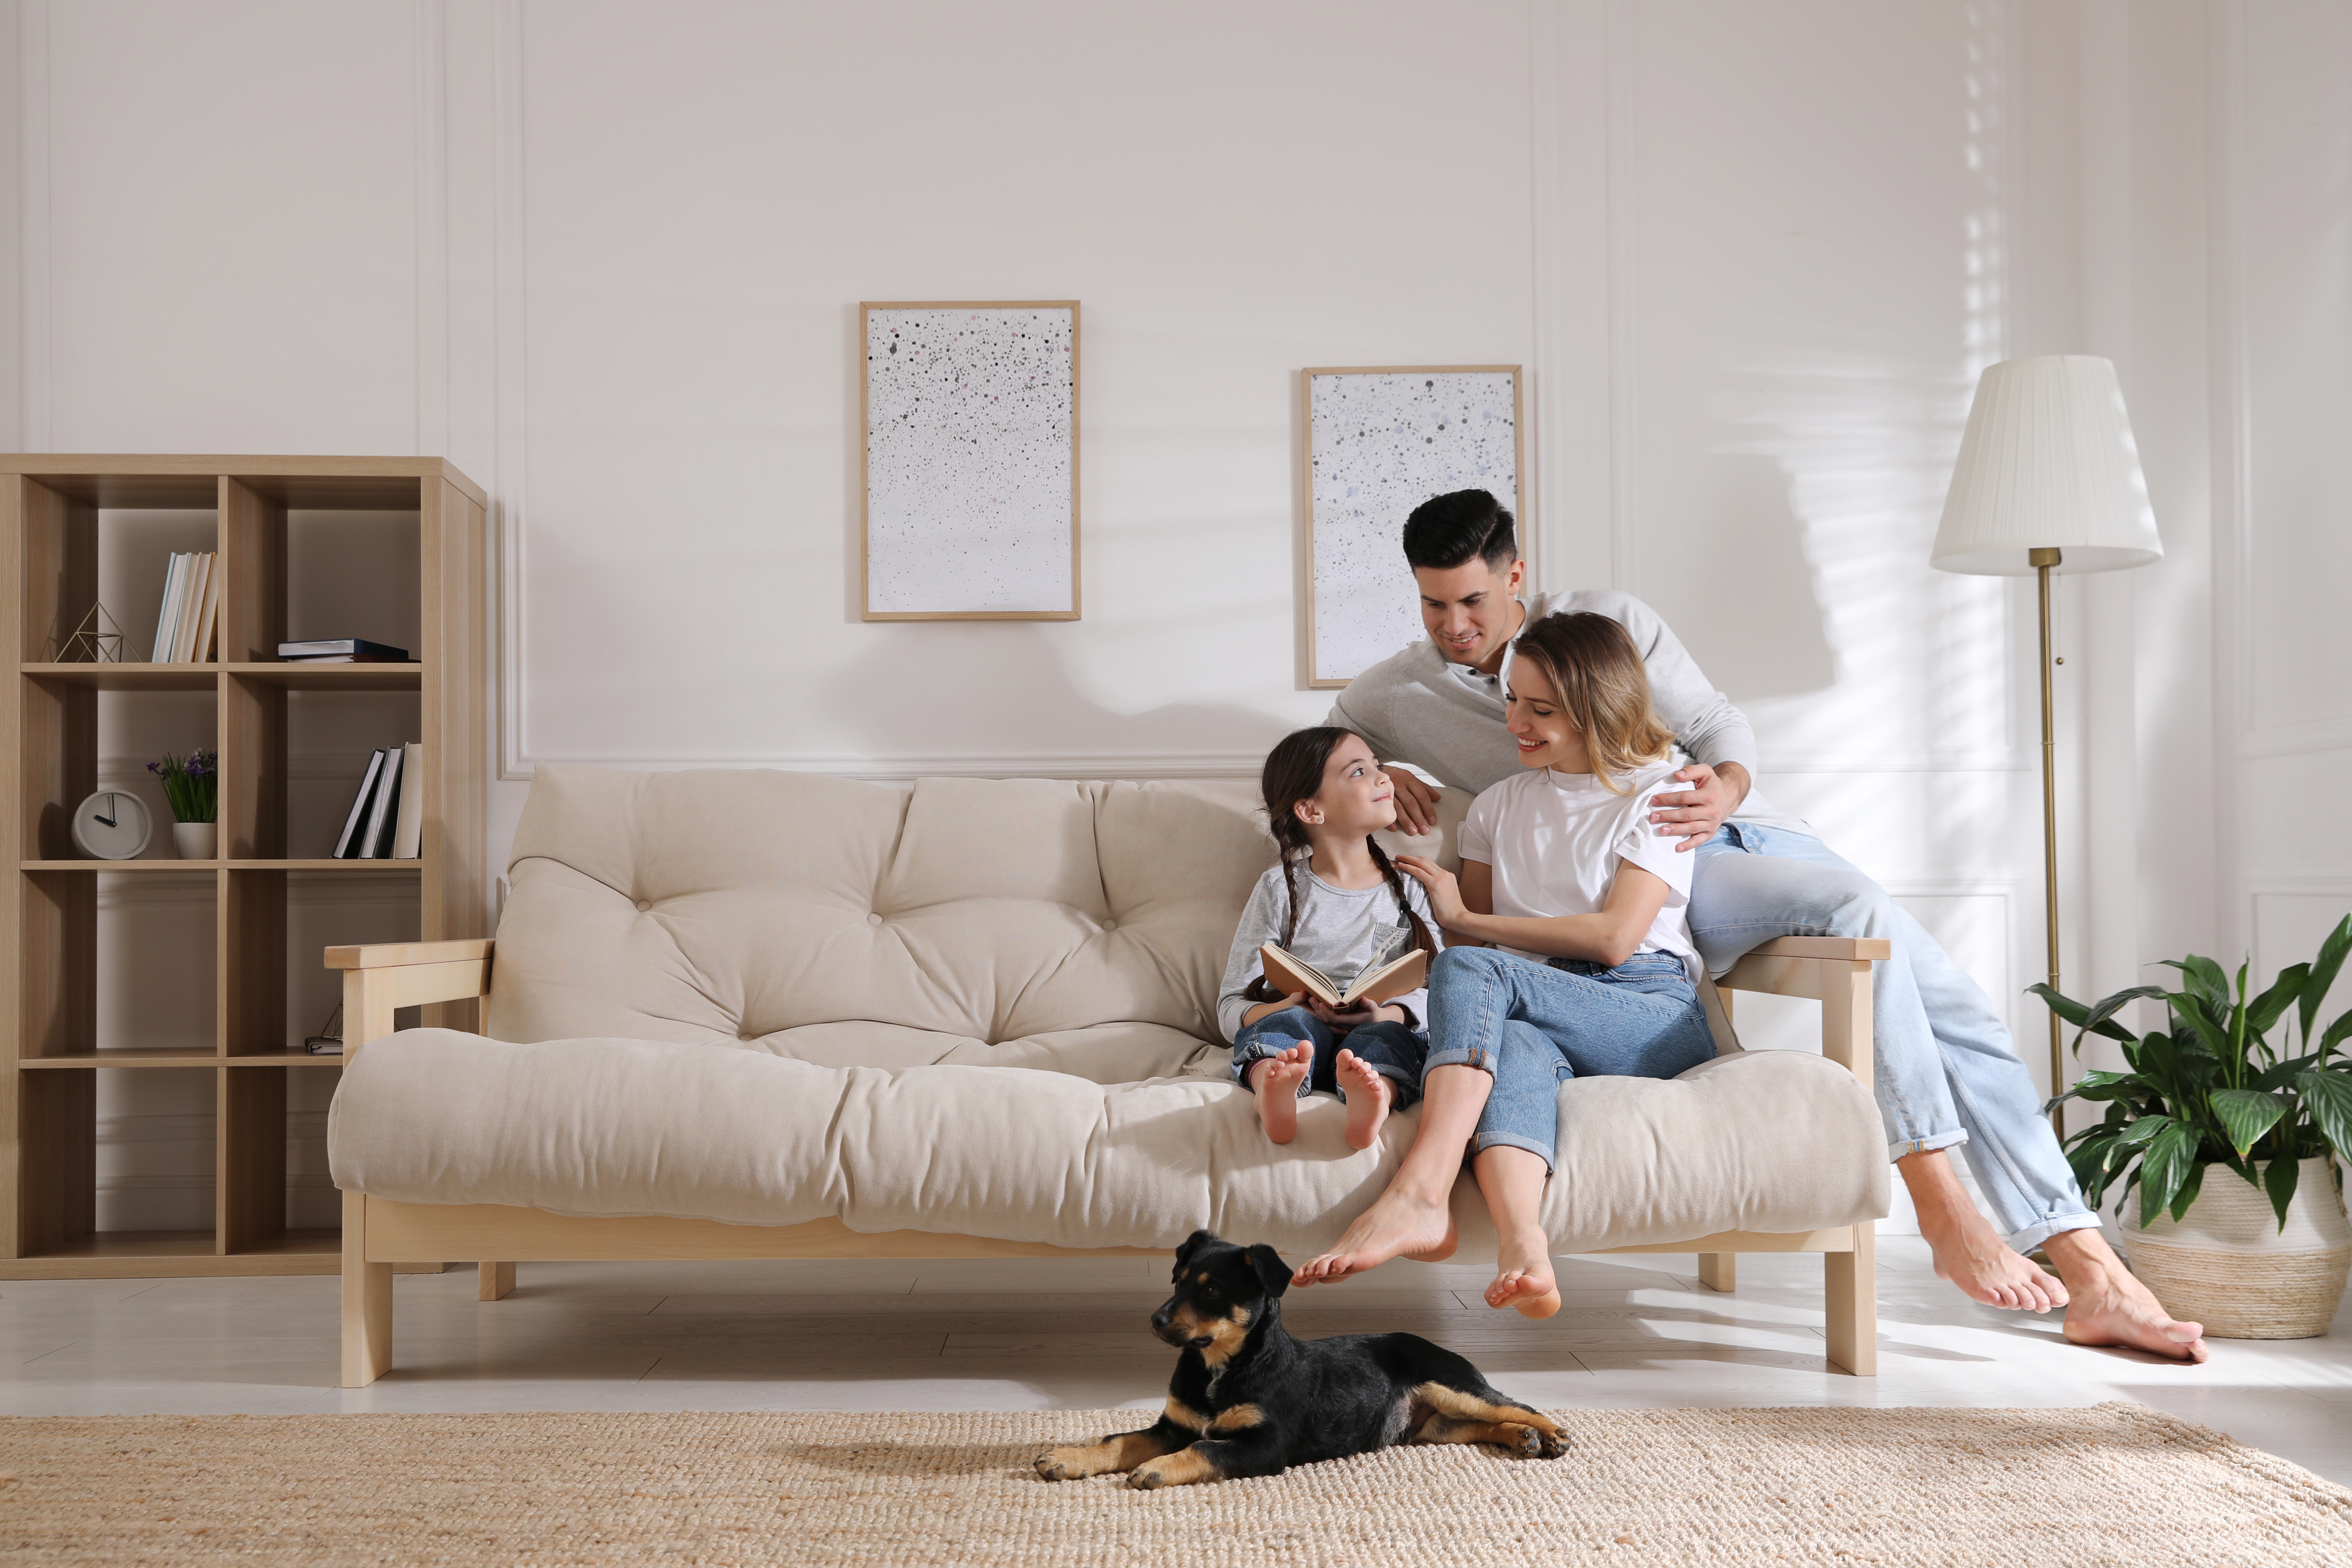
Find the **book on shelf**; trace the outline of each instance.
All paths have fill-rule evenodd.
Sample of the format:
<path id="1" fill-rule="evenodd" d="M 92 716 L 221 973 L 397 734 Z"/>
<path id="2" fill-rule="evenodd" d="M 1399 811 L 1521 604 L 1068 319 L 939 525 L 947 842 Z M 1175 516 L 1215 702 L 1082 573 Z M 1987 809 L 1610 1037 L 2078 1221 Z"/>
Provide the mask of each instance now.
<path id="1" fill-rule="evenodd" d="M 423 742 L 407 742 L 400 776 L 401 786 L 396 809 L 396 826 L 393 835 L 390 857 L 395 859 L 421 858 L 421 838 L 424 788 L 422 772 Z"/>
<path id="2" fill-rule="evenodd" d="M 365 857 L 361 847 L 361 832 L 367 819 L 368 808 L 383 767 L 386 752 L 379 747 L 373 753 L 347 815 L 347 818 L 332 852 L 332 858 L 361 858 Z"/>
<path id="3" fill-rule="evenodd" d="M 183 578 L 187 569 L 188 556 L 173 552 L 170 557 L 160 605 L 158 620 L 150 657 L 151 662 L 162 663 L 170 662 L 176 629 Z"/>
<path id="4" fill-rule="evenodd" d="M 168 566 L 151 660 L 161 664 L 207 661 L 216 640 L 220 580 L 215 552 L 173 552 Z"/>
<path id="5" fill-rule="evenodd" d="M 411 662 L 408 650 L 360 638 L 341 638 L 281 642 L 277 646 L 279 659 L 291 662 Z"/>
<path id="6" fill-rule="evenodd" d="M 1426 980 L 1428 953 L 1416 945 L 1399 957 L 1368 970 L 1343 986 L 1276 942 L 1261 945 L 1265 985 L 1281 994 L 1301 992 L 1316 996 L 1335 1009 L 1344 1009 L 1360 1001 L 1377 1004 L 1421 989 Z"/>
<path id="7" fill-rule="evenodd" d="M 361 847 L 355 853 L 355 858 L 381 859 L 389 858 L 390 840 L 396 826 L 396 805 L 405 747 L 395 746 L 383 750 L 383 763 L 369 804 L 367 820 L 362 830 Z"/>

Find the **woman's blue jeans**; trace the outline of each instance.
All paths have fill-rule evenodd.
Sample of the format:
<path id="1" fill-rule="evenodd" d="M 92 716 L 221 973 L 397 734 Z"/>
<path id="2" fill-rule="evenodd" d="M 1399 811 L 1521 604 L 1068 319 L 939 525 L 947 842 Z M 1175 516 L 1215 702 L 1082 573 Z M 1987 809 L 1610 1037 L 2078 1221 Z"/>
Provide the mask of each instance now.
<path id="1" fill-rule="evenodd" d="M 1448 1065 L 1470 1066 L 1491 1074 L 1495 1080 L 1476 1129 L 1475 1150 L 1506 1145 L 1535 1152 L 1551 1166 L 1560 1127 L 1559 1086 L 1571 1078 L 1602 1076 L 1676 1077 L 1717 1054 L 1703 1008 L 1679 959 L 1663 952 L 1639 953 L 1613 968 L 1570 959 L 1542 964 L 1493 948 L 1446 948 L 1433 967 L 1430 984 L 1430 1050 L 1423 1071 Z"/>
<path id="2" fill-rule="evenodd" d="M 1697 850 L 1689 914 L 1695 942 L 1712 973 L 1719 975 L 1758 943 L 1783 934 L 1889 938 L 1893 956 L 1874 965 L 1874 1088 L 1889 1142 L 1890 1159 L 1959 1145 L 2013 1247 L 2027 1251 L 2056 1232 L 2096 1226 L 2040 1102 L 2038 1090 L 1994 1005 L 1922 927 L 1875 882 L 1808 835 L 1733 822 Z"/>
<path id="3" fill-rule="evenodd" d="M 1238 1082 L 1254 1091 L 1249 1070 L 1255 1062 L 1306 1042 L 1314 1048 L 1313 1068 L 1296 1091 L 1301 1099 L 1315 1090 L 1335 1093 L 1344 1101 L 1346 1093 L 1337 1079 L 1337 1054 L 1344 1047 L 1392 1082 L 1391 1110 L 1402 1110 L 1421 1099 L 1422 1062 L 1427 1047 L 1427 1037 L 1402 1023 L 1384 1019 L 1342 1031 L 1333 1029 L 1305 1006 L 1292 1006 L 1269 1015 L 1238 1031 L 1234 1047 L 1234 1073 Z"/>

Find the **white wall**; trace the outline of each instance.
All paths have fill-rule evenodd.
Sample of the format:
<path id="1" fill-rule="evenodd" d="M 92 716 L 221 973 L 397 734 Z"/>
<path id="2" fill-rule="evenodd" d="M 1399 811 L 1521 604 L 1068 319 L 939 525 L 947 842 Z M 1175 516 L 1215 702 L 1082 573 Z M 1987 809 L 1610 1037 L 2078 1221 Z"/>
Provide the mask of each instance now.
<path id="1" fill-rule="evenodd" d="M 1295 371 L 1305 364 L 1500 362 L 1529 367 L 1530 531 L 1545 579 L 1628 587 L 1653 600 L 1759 725 L 1770 791 L 1906 899 L 2007 1006 L 2038 1064 L 2041 882 L 2030 589 L 1933 574 L 1924 563 L 1975 374 L 2003 356 L 2084 349 L 2118 361 L 2169 552 L 2158 567 L 2065 585 L 2060 613 L 2069 990 L 2109 990 L 2184 948 L 2290 963 L 2352 894 L 2352 853 L 2324 829 L 2352 718 L 2344 688 L 2347 478 L 2333 460 L 2352 405 L 2344 6 L 2326 0 L 1955 0 L 1895 8 L 1858 0 L 1469 0 L 1459 5 L 1213 4 L 1163 16 L 1085 4 L 657 6 L 609 0 L 16 1 L 14 175 L 0 413 L 27 450 L 445 451 L 496 496 L 495 860 L 540 761 L 782 765 L 855 773 L 1234 774 L 1327 702 L 1301 688 Z M 1078 298 L 1084 301 L 1085 620 L 1072 625 L 866 625 L 856 619 L 856 303 L 862 299 Z M 321 734 L 301 764 L 327 785 L 369 742 Z M 2281 834 L 2272 792 L 2299 778 L 2307 832 Z"/>

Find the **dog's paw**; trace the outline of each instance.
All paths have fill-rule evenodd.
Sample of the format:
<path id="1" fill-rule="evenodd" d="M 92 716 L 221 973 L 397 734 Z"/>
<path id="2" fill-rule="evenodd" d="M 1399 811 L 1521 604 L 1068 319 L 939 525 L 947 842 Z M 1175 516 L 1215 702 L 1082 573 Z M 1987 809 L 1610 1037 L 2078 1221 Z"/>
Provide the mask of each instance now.
<path id="1" fill-rule="evenodd" d="M 1034 1468 L 1043 1479 L 1051 1481 L 1086 1479 L 1089 1472 L 1072 1459 L 1068 1450 L 1055 1449 L 1039 1456 L 1034 1461 Z"/>
<path id="2" fill-rule="evenodd" d="M 1549 1459 L 1560 1458 L 1568 1452 L 1569 1441 L 1565 1435 L 1555 1431 L 1551 1432 L 1530 1426 L 1526 1430 L 1537 1439 L 1531 1453 L 1533 1457 Z"/>
<path id="3" fill-rule="evenodd" d="M 1124 1483 L 1133 1489 L 1155 1489 L 1169 1484 L 1169 1478 L 1154 1466 L 1148 1465 L 1129 1473 Z"/>
<path id="4" fill-rule="evenodd" d="M 1528 1424 L 1506 1423 L 1507 1440 L 1505 1446 L 1517 1457 L 1528 1458 L 1557 1458 L 1566 1452 L 1568 1445 L 1565 1436 Z"/>

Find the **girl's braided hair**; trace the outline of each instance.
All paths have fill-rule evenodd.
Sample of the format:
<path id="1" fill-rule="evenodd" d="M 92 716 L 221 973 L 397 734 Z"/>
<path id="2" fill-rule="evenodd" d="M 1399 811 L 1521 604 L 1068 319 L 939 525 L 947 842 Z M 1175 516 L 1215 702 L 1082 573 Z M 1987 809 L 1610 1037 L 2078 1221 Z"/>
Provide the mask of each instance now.
<path id="1" fill-rule="evenodd" d="M 1295 935 L 1300 906 L 1297 885 L 1297 866 L 1311 853 L 1311 841 L 1294 807 L 1321 792 L 1326 767 L 1335 748 L 1355 732 L 1337 726 L 1317 726 L 1294 731 L 1276 743 L 1265 759 L 1261 778 L 1261 792 L 1284 875 L 1287 910 L 1280 946 L 1289 948 Z M 1367 847 L 1412 932 L 1415 945 L 1434 957 L 1438 949 L 1427 927 L 1410 901 L 1402 877 L 1375 837 L 1367 836 Z M 1252 1001 L 1274 1000 L 1261 973 L 1245 993 Z"/>

